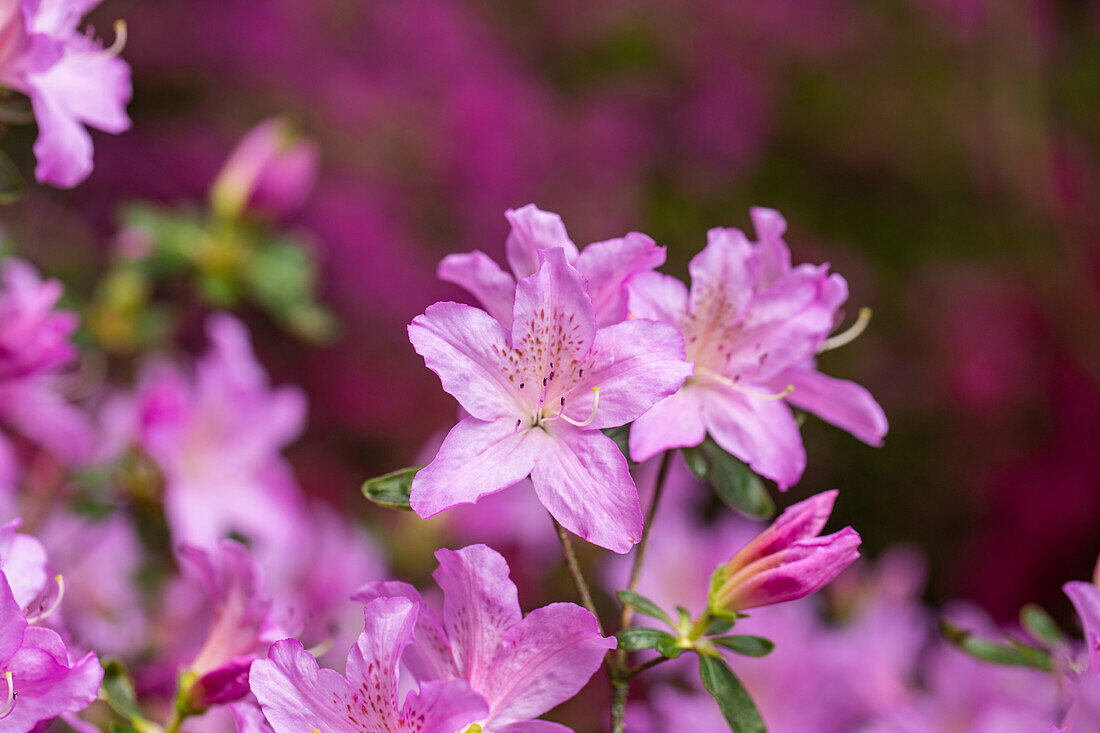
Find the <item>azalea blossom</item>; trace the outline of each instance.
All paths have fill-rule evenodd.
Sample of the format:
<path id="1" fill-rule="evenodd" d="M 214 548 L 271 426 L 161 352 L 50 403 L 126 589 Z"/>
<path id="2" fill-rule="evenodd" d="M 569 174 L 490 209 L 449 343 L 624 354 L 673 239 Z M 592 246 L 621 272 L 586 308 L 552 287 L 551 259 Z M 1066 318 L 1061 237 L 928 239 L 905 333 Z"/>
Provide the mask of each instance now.
<path id="1" fill-rule="evenodd" d="M 834 534 L 822 537 L 818 536 L 829 518 L 837 491 L 827 491 L 788 507 L 772 525 L 743 547 L 727 562 L 717 569 L 712 580 L 709 603 L 712 609 L 732 612 L 794 600 L 820 590 L 859 556 L 860 536 L 849 526 Z"/>
<path id="2" fill-rule="evenodd" d="M 206 639 L 186 670 L 195 678 L 187 697 L 197 711 L 216 704 L 232 702 L 248 694 L 248 671 L 253 661 L 264 653 L 272 642 L 287 635 L 273 614 L 273 600 L 262 593 L 260 571 L 245 547 L 231 540 L 223 540 L 213 552 L 186 545 L 180 548 L 179 557 L 186 567 L 197 576 L 206 590 L 212 610 L 212 617 Z"/>
<path id="3" fill-rule="evenodd" d="M 27 95 L 30 99 L 40 132 L 33 149 L 37 159 L 36 176 L 39 181 L 62 187 L 72 187 L 84 180 L 92 170 L 92 140 L 84 125 L 117 134 L 129 129 L 130 121 L 125 110 L 132 93 L 129 66 L 119 58 L 116 49 L 107 49 L 79 29 L 81 17 L 98 4 L 98 0 L 4 0 L 0 5 L 0 84 Z"/>
<path id="4" fill-rule="evenodd" d="M 1064 584 L 1063 589 L 1072 602 L 1084 630 L 1085 640 L 1085 656 L 1078 666 L 1080 671 L 1071 679 L 1072 701 L 1062 723 L 1070 733 L 1093 733 L 1100 730 L 1100 586 L 1088 582 L 1075 581 Z"/>
<path id="5" fill-rule="evenodd" d="M 387 597 L 373 600 L 364 607 L 365 624 L 363 632 L 348 654 L 346 676 L 319 667 L 315 658 L 295 639 L 285 639 L 273 644 L 267 658 L 254 661 L 249 678 L 251 688 L 275 733 L 306 733 L 319 730 L 325 733 L 360 733 L 364 731 L 385 731 L 389 733 L 452 733 L 463 731 L 487 714 L 488 703 L 462 680 L 438 680 L 422 682 L 401 700 L 399 688 L 399 667 L 402 654 L 412 642 L 420 604 L 403 597 Z"/>
<path id="6" fill-rule="evenodd" d="M 59 393 L 55 379 L 58 372 L 76 357 L 77 351 L 71 340 L 79 322 L 75 313 L 55 309 L 64 288 L 57 280 L 42 280 L 33 266 L 17 258 L 0 259 L 0 419 L 17 432 L 42 445 L 59 458 L 73 460 L 85 457 L 91 446 L 91 427 L 86 416 Z M 0 432 L 0 473 L 14 471 L 17 464 L 10 444 Z"/>
<path id="7" fill-rule="evenodd" d="M 538 209 L 533 203 L 516 210 L 509 209 L 505 215 L 512 228 L 505 244 L 511 275 L 481 251 L 449 255 L 440 262 L 437 274 L 442 279 L 462 286 L 477 298 L 484 308 L 508 329 L 512 324 L 514 295 L 517 281 L 534 274 L 540 266 L 539 251 L 562 247 L 567 261 L 587 279 L 599 328 L 620 322 L 627 318 L 627 285 L 635 274 L 654 270 L 665 262 L 665 248 L 659 246 L 648 236 L 634 232 L 623 237 L 590 244 L 580 252 L 569 237 L 560 216 Z"/>
<path id="8" fill-rule="evenodd" d="M 530 475 L 540 501 L 565 528 L 590 542 L 621 553 L 627 551 L 641 536 L 642 520 L 637 491 L 621 451 L 599 430 L 627 424 L 680 386 L 693 367 L 684 361 L 680 334 L 666 324 L 642 320 L 628 321 L 597 330 L 594 308 L 583 276 L 567 263 L 564 248 L 539 251 L 542 263 L 536 273 L 518 282 L 510 330 L 483 310 L 456 303 L 435 303 L 407 329 L 415 349 L 469 414 L 449 432 L 434 460 L 414 477 L 411 490 L 411 506 L 423 518 L 510 487 Z"/>
<path id="9" fill-rule="evenodd" d="M 0 527 L 0 671 L 0 728 L 15 733 L 25 733 L 58 716 L 83 710 L 96 699 L 103 671 L 94 653 L 88 653 L 73 662 L 63 640 L 55 631 L 36 625 L 56 610 L 61 589 L 51 590 L 52 580 L 47 580 L 45 551 L 35 538 L 16 533 L 20 520 L 15 520 Z"/>
<path id="10" fill-rule="evenodd" d="M 253 351 L 245 325 L 231 316 L 216 313 L 207 320 L 208 351 L 197 362 L 193 374 L 163 361 L 144 366 L 135 394 L 116 397 L 103 411 L 102 418 L 110 438 L 106 453 L 121 453 L 135 444 L 151 457 L 164 476 L 164 509 L 174 541 L 211 549 L 219 540 L 234 535 L 247 537 L 258 556 L 300 543 L 306 514 L 303 499 L 281 450 L 298 436 L 304 427 L 306 404 L 303 394 L 296 387 L 273 387 Z"/>
<path id="11" fill-rule="evenodd" d="M 839 308 L 847 298 L 847 284 L 840 275 L 828 273 L 828 265 L 791 267 L 789 250 L 781 237 L 786 225 L 777 212 L 755 208 L 752 213 L 760 242 L 753 244 L 737 229 L 711 229 L 705 249 L 690 261 L 691 292 L 678 279 L 655 273 L 640 273 L 629 283 L 631 315 L 675 324 L 684 334 L 688 359 L 695 361 L 697 369 L 680 390 L 635 421 L 630 434 L 631 457 L 640 462 L 666 449 L 699 445 L 708 433 L 718 444 L 784 489 L 799 481 L 807 461 L 797 424 L 787 403 L 816 414 L 872 444 L 880 444 L 888 426 L 882 410 L 866 390 L 854 383 L 825 376 L 815 369 L 815 354 L 825 347 Z"/>
<path id="12" fill-rule="evenodd" d="M 489 702 L 488 714 L 479 721 L 484 733 L 530 733 L 569 730 L 559 725 L 534 719 L 577 694 L 601 665 L 606 652 L 617 647 L 614 637 L 601 637 L 593 614 L 572 603 L 554 603 L 522 616 L 516 587 L 509 578 L 509 568 L 503 556 L 480 543 L 455 551 L 441 549 L 435 553 L 440 565 L 432 576 L 443 591 L 442 620 L 425 605 L 416 589 L 402 582 L 375 582 L 363 587 L 354 598 L 367 603 L 380 597 L 400 595 L 420 604 L 414 641 L 404 653 L 404 661 L 417 679 L 465 680 Z"/>

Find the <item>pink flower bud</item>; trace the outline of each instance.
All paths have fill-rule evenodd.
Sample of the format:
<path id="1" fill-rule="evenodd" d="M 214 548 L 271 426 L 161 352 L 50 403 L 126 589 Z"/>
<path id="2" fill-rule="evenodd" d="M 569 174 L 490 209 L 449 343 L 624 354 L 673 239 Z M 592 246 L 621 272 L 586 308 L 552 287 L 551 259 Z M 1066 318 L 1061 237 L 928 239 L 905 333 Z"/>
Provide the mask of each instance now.
<path id="1" fill-rule="evenodd" d="M 849 526 L 834 534 L 822 537 L 818 536 L 830 515 L 837 492 L 829 490 L 790 507 L 767 529 L 739 550 L 728 562 L 717 569 L 712 577 L 709 603 L 712 611 L 737 611 L 799 599 L 824 587 L 859 556 L 860 536 Z"/>
<path id="2" fill-rule="evenodd" d="M 311 141 L 300 138 L 289 122 L 281 118 L 272 118 L 257 125 L 243 137 L 222 168 L 211 189 L 211 201 L 216 214 L 228 218 L 238 217 L 246 208 L 260 209 L 278 217 L 288 215 L 301 206 L 315 184 L 319 159 L 318 147 Z"/>

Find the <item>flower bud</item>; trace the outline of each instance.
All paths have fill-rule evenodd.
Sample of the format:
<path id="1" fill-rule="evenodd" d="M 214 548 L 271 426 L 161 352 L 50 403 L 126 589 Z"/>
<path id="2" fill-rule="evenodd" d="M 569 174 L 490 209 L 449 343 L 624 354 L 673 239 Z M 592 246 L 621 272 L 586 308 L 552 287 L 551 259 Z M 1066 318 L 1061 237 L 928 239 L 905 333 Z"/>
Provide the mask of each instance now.
<path id="1" fill-rule="evenodd" d="M 241 215 L 246 208 L 259 209 L 277 217 L 286 216 L 302 205 L 315 184 L 319 159 L 318 147 L 311 141 L 300 138 L 289 122 L 281 118 L 272 118 L 259 124 L 244 136 L 223 166 L 211 189 L 211 204 L 218 217 L 233 219 Z"/>
<path id="2" fill-rule="evenodd" d="M 822 537 L 818 536 L 830 515 L 837 491 L 830 491 L 817 495 L 790 507 L 767 529 L 743 547 L 726 563 L 718 567 L 712 577 L 709 604 L 712 613 L 722 614 L 799 599 L 817 591 L 831 581 L 859 556 L 860 536 L 849 526 L 834 534 Z"/>

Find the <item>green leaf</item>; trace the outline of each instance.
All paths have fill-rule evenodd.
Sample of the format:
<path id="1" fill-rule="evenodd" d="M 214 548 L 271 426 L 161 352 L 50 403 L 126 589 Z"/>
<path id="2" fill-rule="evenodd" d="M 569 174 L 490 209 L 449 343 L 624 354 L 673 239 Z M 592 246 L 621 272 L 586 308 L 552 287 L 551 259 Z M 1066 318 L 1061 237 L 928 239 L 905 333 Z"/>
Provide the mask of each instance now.
<path id="1" fill-rule="evenodd" d="M 709 436 L 698 446 L 684 451 L 684 456 L 690 469 L 697 477 L 708 480 L 719 497 L 729 506 L 751 517 L 758 518 L 769 518 L 775 514 L 775 504 L 760 478 L 744 463 L 721 448 Z"/>
<path id="2" fill-rule="evenodd" d="M 1020 616 L 1021 625 L 1037 640 L 1044 642 L 1050 646 L 1056 646 L 1065 643 L 1066 636 L 1051 616 L 1042 608 L 1034 604 L 1028 604 L 1021 609 Z"/>
<path id="3" fill-rule="evenodd" d="M 619 648 L 629 651 L 635 651 L 655 648 L 661 640 L 676 642 L 674 636 L 662 630 L 645 627 L 632 627 L 619 631 L 616 635 L 619 642 Z"/>
<path id="4" fill-rule="evenodd" d="M 680 656 L 686 649 L 680 646 L 677 646 L 676 639 L 663 639 L 657 642 L 655 649 L 663 656 L 670 659 L 674 659 Z"/>
<path id="5" fill-rule="evenodd" d="M 362 486 L 362 492 L 367 499 L 379 505 L 391 508 L 406 510 L 411 510 L 409 498 L 413 477 L 423 466 L 413 466 L 388 473 L 384 475 L 365 481 Z"/>
<path id="6" fill-rule="evenodd" d="M 1001 665 L 1029 667 L 1049 672 L 1054 669 L 1049 655 L 1043 650 L 1011 639 L 1008 645 L 975 636 L 970 632 L 955 626 L 945 619 L 940 619 L 940 631 L 948 641 L 969 655 L 979 660 Z"/>
<path id="7" fill-rule="evenodd" d="M 715 699 L 724 718 L 734 733 L 766 733 L 766 728 L 763 720 L 751 697 L 737 678 L 722 659 L 705 655 L 699 655 L 700 665 L 700 677 L 705 688 Z"/>
<path id="8" fill-rule="evenodd" d="M 636 465 L 630 458 L 629 445 L 629 438 L 630 424 L 618 427 L 605 429 L 602 430 L 603 434 L 613 440 L 630 465 Z"/>
<path id="9" fill-rule="evenodd" d="M 668 614 L 658 606 L 655 602 L 636 592 L 627 590 L 619 590 L 617 595 L 621 603 L 625 606 L 632 607 L 635 611 L 660 620 L 674 628 L 675 626 Z"/>
<path id="10" fill-rule="evenodd" d="M 132 682 L 125 667 L 120 661 L 113 659 L 107 659 L 103 662 L 104 674 L 101 684 L 101 694 L 105 701 L 120 715 L 128 719 L 141 718 L 141 713 L 136 701 L 136 696 Z"/>
<path id="11" fill-rule="evenodd" d="M 734 622 L 732 620 L 725 618 L 714 618 L 706 629 L 704 633 L 707 636 L 712 636 L 726 633 L 728 631 L 734 626 Z"/>
<path id="12" fill-rule="evenodd" d="M 770 640 L 762 637 L 750 635 L 733 635 L 724 637 L 709 639 L 712 643 L 720 645 L 742 655 L 752 657 L 762 657 L 771 653 L 776 645 Z"/>

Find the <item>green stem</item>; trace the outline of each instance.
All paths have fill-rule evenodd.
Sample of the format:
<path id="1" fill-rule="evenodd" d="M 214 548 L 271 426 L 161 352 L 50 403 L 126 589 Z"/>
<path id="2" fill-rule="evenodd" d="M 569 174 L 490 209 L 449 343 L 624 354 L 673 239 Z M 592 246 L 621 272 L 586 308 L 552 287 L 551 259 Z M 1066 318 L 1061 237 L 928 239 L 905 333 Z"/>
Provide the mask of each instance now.
<path id="1" fill-rule="evenodd" d="M 628 677 L 620 673 L 617 666 L 615 670 L 609 670 L 609 677 L 611 682 L 612 692 L 611 715 L 611 733 L 625 733 L 625 711 L 629 688 Z"/>

